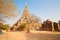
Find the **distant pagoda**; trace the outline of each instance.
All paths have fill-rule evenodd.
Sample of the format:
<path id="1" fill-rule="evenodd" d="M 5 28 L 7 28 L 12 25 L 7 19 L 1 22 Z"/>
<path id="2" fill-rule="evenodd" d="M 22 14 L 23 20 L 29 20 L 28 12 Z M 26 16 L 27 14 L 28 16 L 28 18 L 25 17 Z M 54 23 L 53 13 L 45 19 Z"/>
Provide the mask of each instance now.
<path id="1" fill-rule="evenodd" d="M 15 26 L 17 28 L 18 27 L 23 23 L 27 23 L 29 28 L 29 29 L 34 30 L 36 28 L 39 28 L 40 27 L 40 23 L 36 23 L 36 22 L 32 16 L 31 17 L 30 13 L 28 9 L 28 6 L 26 5 L 24 10 L 23 13 L 22 17 L 20 19 L 17 23 L 17 27 Z M 38 27 L 37 26 L 38 24 Z"/>
<path id="2" fill-rule="evenodd" d="M 30 16 L 30 13 L 28 9 L 28 6 L 26 4 L 23 14 L 23 16 L 27 17 Z"/>
<path id="3" fill-rule="evenodd" d="M 20 20 L 22 22 L 28 22 L 29 19 L 30 21 L 30 13 L 28 9 L 28 6 L 26 5 L 24 10 L 23 13 L 23 14 Z"/>

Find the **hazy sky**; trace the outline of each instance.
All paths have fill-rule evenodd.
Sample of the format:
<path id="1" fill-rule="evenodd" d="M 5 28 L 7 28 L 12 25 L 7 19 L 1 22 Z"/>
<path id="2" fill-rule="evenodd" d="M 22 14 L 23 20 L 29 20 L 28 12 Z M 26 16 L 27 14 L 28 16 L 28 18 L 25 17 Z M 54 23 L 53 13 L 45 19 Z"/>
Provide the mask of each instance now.
<path id="1" fill-rule="evenodd" d="M 20 11 L 21 15 L 23 11 L 26 4 L 27 4 L 31 14 L 35 14 L 36 16 L 40 17 L 42 21 L 48 19 L 49 19 L 53 21 L 58 21 L 60 18 L 60 0 L 15 0 L 15 4 Z"/>

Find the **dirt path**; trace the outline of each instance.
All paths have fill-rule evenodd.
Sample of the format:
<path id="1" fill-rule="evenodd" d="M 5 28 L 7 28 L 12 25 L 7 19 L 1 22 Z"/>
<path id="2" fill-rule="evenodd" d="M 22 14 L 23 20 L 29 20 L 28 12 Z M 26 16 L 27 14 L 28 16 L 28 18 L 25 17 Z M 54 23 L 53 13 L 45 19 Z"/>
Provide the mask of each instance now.
<path id="1" fill-rule="evenodd" d="M 1 35 L 0 36 L 0 40 L 38 40 L 42 39 L 41 40 L 46 39 L 50 38 L 48 39 L 51 40 L 49 39 L 54 40 L 58 40 L 56 39 L 60 40 L 59 36 L 60 38 L 60 32 L 54 32 L 42 31 L 31 31 L 31 33 L 21 32 L 6 32 Z M 48 37 L 48 38 L 47 38 L 47 37 Z"/>
<path id="2" fill-rule="evenodd" d="M 27 40 L 26 35 L 24 32 L 9 32 L 8 35 L 8 40 Z"/>

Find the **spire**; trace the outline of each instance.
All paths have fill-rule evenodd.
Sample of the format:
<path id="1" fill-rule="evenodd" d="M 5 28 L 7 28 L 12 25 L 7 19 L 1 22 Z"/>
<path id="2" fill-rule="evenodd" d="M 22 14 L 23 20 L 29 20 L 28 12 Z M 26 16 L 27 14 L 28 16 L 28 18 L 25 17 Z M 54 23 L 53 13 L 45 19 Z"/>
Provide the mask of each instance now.
<path id="1" fill-rule="evenodd" d="M 28 9 L 28 6 L 26 4 L 23 14 L 23 16 L 30 16 L 30 13 Z"/>

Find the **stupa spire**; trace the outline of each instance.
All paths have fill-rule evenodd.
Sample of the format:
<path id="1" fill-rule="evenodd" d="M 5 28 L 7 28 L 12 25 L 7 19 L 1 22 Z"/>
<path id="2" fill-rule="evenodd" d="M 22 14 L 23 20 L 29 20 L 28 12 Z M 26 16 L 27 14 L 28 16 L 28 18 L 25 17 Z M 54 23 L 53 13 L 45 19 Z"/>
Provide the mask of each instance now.
<path id="1" fill-rule="evenodd" d="M 25 5 L 25 10 L 24 8 L 23 16 L 30 16 L 30 11 L 29 13 L 28 7 L 29 6 Z"/>

